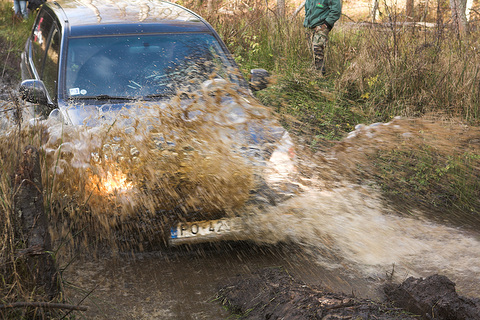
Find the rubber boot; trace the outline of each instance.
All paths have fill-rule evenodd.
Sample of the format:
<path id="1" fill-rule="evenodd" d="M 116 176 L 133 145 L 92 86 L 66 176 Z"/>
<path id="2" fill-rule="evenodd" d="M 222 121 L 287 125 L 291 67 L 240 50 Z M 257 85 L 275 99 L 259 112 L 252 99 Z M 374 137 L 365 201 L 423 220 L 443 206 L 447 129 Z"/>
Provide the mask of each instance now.
<path id="1" fill-rule="evenodd" d="M 323 76 L 324 74 L 325 76 L 325 70 L 324 61 L 323 59 L 319 59 L 315 58 L 315 66 L 316 70 L 319 70 Z"/>

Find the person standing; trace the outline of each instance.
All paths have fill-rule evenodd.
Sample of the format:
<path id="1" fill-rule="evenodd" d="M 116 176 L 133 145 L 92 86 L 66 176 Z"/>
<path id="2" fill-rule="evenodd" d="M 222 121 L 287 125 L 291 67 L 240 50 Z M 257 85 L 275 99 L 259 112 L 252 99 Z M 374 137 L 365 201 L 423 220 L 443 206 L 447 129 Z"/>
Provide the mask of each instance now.
<path id="1" fill-rule="evenodd" d="M 304 27 L 308 28 L 310 31 L 312 46 L 314 57 L 315 68 L 325 74 L 325 67 L 324 63 L 325 59 L 325 51 L 328 40 L 329 33 L 330 31 L 341 16 L 342 4 L 341 0 L 305 0 L 305 14 Z"/>
<path id="2" fill-rule="evenodd" d="M 13 0 L 14 4 L 14 9 L 15 15 L 24 19 L 27 19 L 28 17 L 27 2 L 27 0 Z"/>

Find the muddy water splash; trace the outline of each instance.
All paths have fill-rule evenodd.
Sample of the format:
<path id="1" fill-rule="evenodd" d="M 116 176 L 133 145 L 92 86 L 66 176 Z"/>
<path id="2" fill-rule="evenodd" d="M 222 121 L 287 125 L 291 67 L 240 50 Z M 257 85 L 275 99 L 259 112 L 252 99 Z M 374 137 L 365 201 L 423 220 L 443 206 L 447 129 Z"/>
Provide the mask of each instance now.
<path id="1" fill-rule="evenodd" d="M 325 157 L 317 157 L 321 161 L 302 163 L 311 169 L 309 180 L 304 180 L 303 193 L 261 215 L 252 217 L 249 223 L 257 241 L 269 243 L 284 241 L 299 244 L 314 256 L 318 263 L 330 269 L 349 270 L 353 278 L 358 276 L 381 280 L 391 277 L 400 282 L 409 276 L 426 276 L 436 273 L 446 275 L 457 283 L 457 288 L 461 294 L 480 297 L 480 288 L 477 283 L 480 278 L 480 236 L 476 233 L 433 222 L 419 209 L 399 214 L 398 209 L 389 206 L 375 187 L 366 180 L 360 185 L 351 181 L 359 181 L 368 177 L 362 170 L 373 170 L 369 156 L 379 150 L 394 149 L 403 144 L 413 149 L 426 141 L 434 146 L 439 154 L 447 149 L 451 151 L 464 142 L 478 139 L 478 131 L 456 126 L 455 131 L 444 124 L 421 121 L 395 119 L 391 123 L 360 126 Z M 479 153 L 472 147 L 473 152 Z"/>
<path id="2" fill-rule="evenodd" d="M 310 190 L 263 215 L 254 217 L 249 223 L 256 236 L 256 240 L 269 243 L 280 241 L 289 241 L 299 244 L 314 256 L 318 263 L 329 269 L 349 270 L 353 277 L 363 276 L 379 280 L 384 279 L 392 272 L 395 280 L 401 281 L 408 276 L 427 276 L 437 272 L 446 275 L 456 282 L 462 294 L 480 296 L 480 292 L 477 281 L 480 276 L 480 240 L 478 235 L 469 235 L 457 229 L 416 218 L 401 217 L 385 208 L 379 196 L 374 191 L 358 186 L 347 186 L 324 191 Z"/>
<path id="3" fill-rule="evenodd" d="M 262 171 L 262 152 L 271 152 L 272 144 L 282 130 L 268 109 L 237 94 L 230 84 L 213 80 L 206 84 L 200 94 L 191 94 L 187 100 L 176 97 L 169 101 L 156 103 L 138 102 L 129 109 L 102 112 L 110 106 L 97 110 L 78 109 L 69 115 L 88 114 L 83 126 L 64 125 L 61 118 L 53 116 L 44 121 L 32 121 L 23 125 L 23 134 L 40 145 L 45 152 L 43 177 L 54 228 L 54 238 L 63 243 L 70 242 L 75 249 L 80 245 L 94 250 L 101 241 L 107 241 L 123 250 L 133 248 L 142 249 L 143 243 L 162 242 L 170 224 L 181 218 L 214 218 L 218 216 L 231 215 L 246 202 L 255 186 L 254 177 Z"/>

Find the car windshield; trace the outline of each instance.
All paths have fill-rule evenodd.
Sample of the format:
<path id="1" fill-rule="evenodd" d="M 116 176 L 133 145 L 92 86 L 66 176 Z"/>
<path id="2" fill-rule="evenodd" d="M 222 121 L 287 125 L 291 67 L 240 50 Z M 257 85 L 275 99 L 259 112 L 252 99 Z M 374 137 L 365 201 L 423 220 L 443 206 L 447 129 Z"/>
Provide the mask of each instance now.
<path id="1" fill-rule="evenodd" d="M 185 92 L 191 92 L 197 90 L 204 81 L 214 78 L 221 78 L 234 83 L 241 81 L 217 40 L 210 34 L 190 33 L 192 34 L 168 34 L 115 36 L 101 37 L 73 38 L 69 41 L 66 71 L 66 93 L 68 98 L 126 98 L 174 96 L 178 91 Z"/>

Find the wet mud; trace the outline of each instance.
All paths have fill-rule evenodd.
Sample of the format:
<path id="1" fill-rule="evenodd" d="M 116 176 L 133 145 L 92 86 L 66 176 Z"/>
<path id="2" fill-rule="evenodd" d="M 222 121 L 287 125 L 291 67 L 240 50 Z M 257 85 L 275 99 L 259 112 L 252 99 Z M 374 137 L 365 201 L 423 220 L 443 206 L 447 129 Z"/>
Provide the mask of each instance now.
<path id="1" fill-rule="evenodd" d="M 80 318 L 91 319 L 219 319 L 227 319 L 232 316 L 230 310 L 223 307 L 218 291 L 220 286 L 239 274 L 249 275 L 257 273 L 264 269 L 280 269 L 311 285 L 322 285 L 326 290 L 352 292 L 364 296 L 373 296 L 377 294 L 373 281 L 359 278 L 351 279 L 349 274 L 325 269 L 317 264 L 296 246 L 288 244 L 263 246 L 248 242 L 227 242 L 221 243 L 178 247 L 146 253 L 109 258 L 93 259 L 78 259 L 65 269 L 64 276 L 68 283 L 65 287 L 65 294 L 71 304 L 80 304 L 88 307 L 88 311 L 79 313 Z"/>
<path id="2" fill-rule="evenodd" d="M 480 319 L 480 299 L 471 299 L 460 295 L 456 292 L 455 283 L 444 276 L 435 274 L 425 278 L 418 278 L 410 277 L 399 285 L 391 284 L 383 287 L 388 300 L 393 302 L 397 306 L 420 316 L 426 319 L 451 320 L 470 319 Z"/>
<path id="3" fill-rule="evenodd" d="M 400 284 L 389 284 L 384 286 L 385 298 L 381 301 L 363 299 L 352 294 L 336 293 L 317 285 L 311 285 L 296 279 L 285 270 L 278 268 L 269 268 L 247 275 L 240 275 L 230 280 L 219 289 L 218 298 L 225 307 L 242 319 L 381 319 L 436 319 L 440 320 L 480 319 L 480 300 L 467 298 L 459 296 L 455 290 L 455 284 L 445 276 L 433 275 L 425 279 L 411 277 Z"/>

